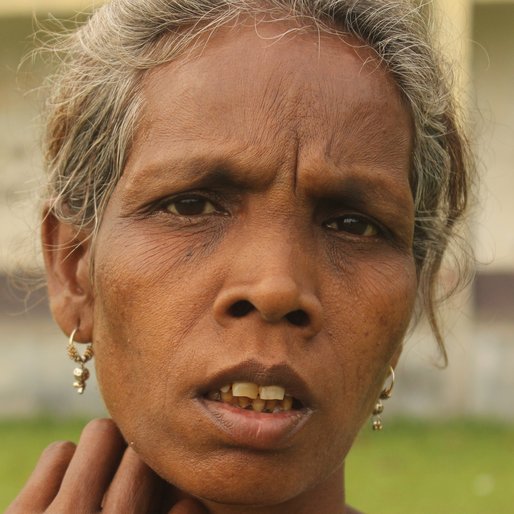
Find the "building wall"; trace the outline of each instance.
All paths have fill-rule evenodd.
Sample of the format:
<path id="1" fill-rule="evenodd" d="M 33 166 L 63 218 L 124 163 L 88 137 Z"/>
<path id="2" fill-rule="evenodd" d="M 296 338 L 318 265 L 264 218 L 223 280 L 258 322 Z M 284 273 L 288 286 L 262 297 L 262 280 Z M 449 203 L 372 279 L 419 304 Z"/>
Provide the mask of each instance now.
<path id="1" fill-rule="evenodd" d="M 481 159 L 479 166 L 482 181 L 481 202 L 481 212 L 475 216 L 475 230 L 479 260 L 488 264 L 484 271 L 490 273 L 514 273 L 514 231 L 509 228 L 514 220 L 514 5 L 478 5 L 475 11 L 473 66 L 473 83 L 478 111 L 475 116 L 476 122 L 479 154 Z"/>
<path id="2" fill-rule="evenodd" d="M 35 99 L 24 94 L 39 82 L 39 77 L 30 77 L 16 71 L 23 56 L 31 47 L 29 36 L 32 30 L 32 23 L 29 17 L 0 18 L 0 163 L 1 167 L 0 178 L 0 273 L 13 270 L 25 261 L 32 264 L 34 260 L 34 253 L 29 257 L 31 251 L 28 247 L 32 244 L 27 228 L 30 223 L 35 227 L 34 218 L 35 213 L 32 192 L 37 189 L 36 181 L 39 176 L 39 150 L 36 114 L 37 110 Z"/>
<path id="3" fill-rule="evenodd" d="M 461 0 L 450 2 L 440 0 L 441 14 L 440 24 L 443 49 L 461 65 L 456 70 L 460 85 L 460 101 L 467 107 L 478 157 L 480 187 L 479 202 L 469 220 L 468 230 L 479 260 L 476 277 L 471 288 L 443 307 L 450 365 L 443 373 L 431 365 L 435 358 L 434 344 L 426 326 L 419 326 L 408 342 L 398 370 L 401 384 L 390 410 L 430 416 L 472 414 L 514 419 L 514 415 L 508 408 L 514 388 L 514 234 L 510 228 L 514 220 L 514 18 L 514 2 L 468 2 Z"/>
<path id="4" fill-rule="evenodd" d="M 63 13 L 68 14 L 74 11 L 89 10 L 95 6 L 101 4 L 103 0 L 17 0 L 13 1 L 5 0 L 0 3 L 0 16 L 26 16 L 31 13 L 36 13 L 40 14 L 49 13 L 56 14 Z"/>
<path id="5" fill-rule="evenodd" d="M 474 410 L 482 412 L 495 412 L 500 416 L 512 400 L 514 388 L 514 232 L 512 228 L 514 223 L 514 3 L 496 3 L 491 5 L 481 4 L 475 7 L 473 38 L 472 82 L 475 102 L 473 106 L 481 185 L 480 206 L 473 218 L 473 232 L 476 243 L 477 256 L 480 263 L 474 290 L 474 317 L 476 325 L 473 382 Z"/>

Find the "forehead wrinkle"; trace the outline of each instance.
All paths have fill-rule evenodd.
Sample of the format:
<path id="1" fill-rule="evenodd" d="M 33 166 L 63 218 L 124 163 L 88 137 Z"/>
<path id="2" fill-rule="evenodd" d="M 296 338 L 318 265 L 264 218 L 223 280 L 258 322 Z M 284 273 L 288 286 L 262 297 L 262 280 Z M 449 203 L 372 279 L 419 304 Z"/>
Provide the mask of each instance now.
<path id="1" fill-rule="evenodd" d="M 202 89 L 202 80 L 208 86 L 212 85 L 212 68 L 206 72 L 201 68 L 199 83 L 197 67 L 210 52 L 206 51 L 198 61 L 189 61 L 187 65 L 177 69 L 181 80 L 169 80 L 169 74 L 156 82 L 165 98 L 153 96 L 154 103 L 147 141 L 158 149 L 160 139 L 164 145 L 188 146 L 200 142 L 229 151 L 235 156 L 258 165 L 276 173 L 278 168 L 290 170 L 292 164 L 295 178 L 301 167 L 297 155 L 301 157 L 304 149 L 314 142 L 325 149 L 327 156 L 341 167 L 355 161 L 359 164 L 380 165 L 386 160 L 394 161 L 394 151 L 398 145 L 384 145 L 379 134 L 388 129 L 382 127 L 380 117 L 385 106 L 380 94 L 383 89 L 390 90 L 391 80 L 384 81 L 387 74 L 384 69 L 374 68 L 378 80 L 369 81 L 369 73 L 364 73 L 363 61 L 356 63 L 354 53 L 338 55 L 339 68 L 330 69 L 326 74 L 305 74 L 305 69 L 291 66 L 291 59 L 278 59 L 269 61 L 254 74 L 251 60 L 242 61 L 243 73 L 232 75 L 230 65 L 223 74 L 218 68 L 213 76 L 217 87 L 206 87 L 208 95 Z M 366 155 L 352 155 L 351 139 L 358 140 L 369 139 Z M 362 84 L 356 101 L 352 101 L 352 87 L 347 94 L 344 90 L 345 81 L 351 82 L 355 91 L 355 81 Z M 235 96 L 226 92 L 231 80 L 235 80 L 244 86 L 241 94 Z M 223 65 L 229 62 L 221 47 Z M 274 57 L 274 51 L 268 47 L 268 56 Z M 341 68 L 349 68 L 349 73 L 342 72 Z M 369 108 L 373 99 L 376 109 Z M 326 125 L 331 125 L 332 130 L 326 131 Z M 351 71 L 358 67 L 357 76 Z M 177 86 L 179 81 L 180 89 L 177 97 Z M 292 57 L 299 53 L 295 48 Z M 271 47 L 278 49 L 281 43 Z"/>
<path id="2" fill-rule="evenodd" d="M 241 151 L 246 147 L 258 145 L 269 146 L 272 142 L 275 147 L 278 139 L 282 139 L 281 148 L 291 129 L 291 122 L 294 121 L 293 106 L 287 77 L 280 73 L 267 73 L 257 78 L 264 86 L 257 89 L 259 95 L 255 95 L 255 77 L 244 76 L 242 81 L 248 81 L 248 87 L 244 88 L 242 96 L 236 99 L 230 94 L 224 93 L 223 82 L 220 89 L 204 91 L 199 83 L 187 88 L 192 75 L 188 69 L 184 69 L 187 75 L 186 86 L 176 91 L 177 83 L 172 84 L 172 94 L 162 87 L 164 81 L 158 79 L 152 86 L 162 92 L 157 103 L 148 102 L 141 128 L 147 143 L 151 138 L 164 139 L 177 138 L 177 143 L 199 141 L 217 143 L 221 140 L 235 140 L 241 145 Z"/>
<path id="3" fill-rule="evenodd" d="M 335 161 L 347 165 L 353 163 L 364 165 L 385 167 L 389 166 L 393 168 L 404 167 L 410 168 L 410 158 L 413 142 L 412 132 L 404 119 L 398 116 L 394 119 L 398 122 L 393 126 L 384 123 L 383 109 L 371 109 L 365 105 L 356 105 L 349 113 L 340 117 L 339 130 L 331 134 L 325 145 L 325 154 Z M 387 134 L 393 134 L 395 139 L 395 145 L 385 144 Z M 357 152 L 363 147 L 352 142 L 366 141 L 366 152 Z M 346 144 L 341 144 L 342 140 Z"/>
<path id="4" fill-rule="evenodd" d="M 264 81 L 263 87 L 259 89 L 259 93 L 257 97 L 253 94 L 255 86 L 245 89 L 244 102 L 242 106 L 242 116 L 234 112 L 236 121 L 240 122 L 242 127 L 246 128 L 245 133 L 250 143 L 256 144 L 271 141 L 275 142 L 279 139 L 284 139 L 284 134 L 288 134 L 293 117 L 291 112 L 290 101 L 284 87 L 285 77 L 278 75 L 269 74 L 265 77 L 261 77 Z M 279 80 L 277 85 L 277 77 Z"/>
<path id="5" fill-rule="evenodd" d="M 373 73 L 377 79 L 370 82 L 368 73 L 365 78 L 360 73 L 356 80 L 362 79 L 360 93 L 356 96 L 352 87 L 347 94 L 340 82 L 328 80 L 326 88 L 319 87 L 320 94 L 316 98 L 316 108 L 320 115 L 315 116 L 315 125 L 312 132 L 305 139 L 310 143 L 319 139 L 325 125 L 331 125 L 333 130 L 325 133 L 325 139 L 321 141 L 326 158 L 342 166 L 352 164 L 396 168 L 408 174 L 410 170 L 413 144 L 413 123 L 411 113 L 404 104 L 401 94 L 389 73 L 383 69 L 376 69 Z M 333 98 L 344 97 L 346 101 L 334 102 Z M 391 134 L 395 140 L 395 145 L 390 144 Z M 362 152 L 364 140 L 366 152 Z"/>
<path id="6" fill-rule="evenodd" d="M 296 69 L 284 69 L 281 62 L 277 62 L 270 73 L 265 78 L 264 87 L 260 88 L 261 93 L 258 111 L 261 117 L 257 118 L 253 117 L 251 122 L 257 125 L 256 130 L 252 131 L 256 136 L 253 140 L 258 143 L 264 140 L 272 141 L 282 159 L 280 159 L 281 169 L 287 173 L 277 174 L 277 180 L 281 182 L 291 182 L 295 192 L 300 171 L 299 167 L 301 150 L 305 143 L 312 140 L 312 134 L 317 132 L 322 120 L 320 118 L 320 104 L 326 107 L 321 99 L 324 95 L 323 87 L 318 87 L 310 82 L 305 80 L 303 75 Z"/>
<path id="7" fill-rule="evenodd" d="M 176 63 L 168 63 L 149 72 L 145 78 L 143 89 L 144 108 L 134 142 L 138 143 L 151 144 L 161 140 L 168 143 L 170 138 L 176 137 L 178 141 L 192 142 L 200 138 L 214 141 L 216 136 L 204 132 L 204 124 L 198 122 L 198 114 L 202 110 L 194 91 L 187 87 L 187 82 L 183 81 L 184 76 L 180 74 L 180 67 L 177 71 L 180 80 L 173 80 L 171 85 L 167 82 L 165 75 L 167 68 L 172 69 Z"/>
<path id="8" fill-rule="evenodd" d="M 311 103 L 308 87 L 304 80 L 299 80 L 295 72 L 291 70 L 284 71 L 277 65 L 276 74 L 272 73 L 268 75 L 263 92 L 262 100 L 259 110 L 264 117 L 262 127 L 266 129 L 266 139 L 271 136 L 276 149 L 281 157 L 279 167 L 287 173 L 277 175 L 278 180 L 284 182 L 291 182 L 293 191 L 295 191 L 299 172 L 298 166 L 301 141 L 302 124 L 313 117 L 307 114 L 310 110 L 306 105 Z M 272 128 L 272 134 L 268 131 Z"/>

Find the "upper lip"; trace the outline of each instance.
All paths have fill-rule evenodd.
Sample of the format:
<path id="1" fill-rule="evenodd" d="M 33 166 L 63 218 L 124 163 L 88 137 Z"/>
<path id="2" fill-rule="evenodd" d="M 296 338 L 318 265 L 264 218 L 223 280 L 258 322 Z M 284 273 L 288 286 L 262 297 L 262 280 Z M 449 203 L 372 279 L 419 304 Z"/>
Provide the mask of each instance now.
<path id="1" fill-rule="evenodd" d="M 199 394 L 203 396 L 209 392 L 217 390 L 236 381 L 243 381 L 255 383 L 260 386 L 278 385 L 284 387 L 287 394 L 293 397 L 301 402 L 305 408 L 312 408 L 315 402 L 313 394 L 304 379 L 291 366 L 286 363 L 277 363 L 267 364 L 254 359 L 250 359 L 221 370 L 212 375 L 208 381 L 199 388 Z"/>

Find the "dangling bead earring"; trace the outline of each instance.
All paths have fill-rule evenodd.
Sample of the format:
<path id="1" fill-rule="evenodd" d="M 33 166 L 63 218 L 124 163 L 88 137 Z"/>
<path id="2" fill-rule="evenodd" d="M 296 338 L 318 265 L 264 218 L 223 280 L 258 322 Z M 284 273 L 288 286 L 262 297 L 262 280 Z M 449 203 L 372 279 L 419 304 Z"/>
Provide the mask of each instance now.
<path id="1" fill-rule="evenodd" d="M 73 372 L 75 379 L 73 386 L 77 391 L 78 394 L 83 394 L 86 387 L 86 381 L 90 376 L 90 372 L 84 365 L 90 360 L 91 360 L 94 354 L 91 342 L 87 347 L 82 357 L 75 346 L 74 337 L 78 329 L 78 327 L 70 334 L 67 350 L 69 357 L 75 362 L 79 364 L 79 367 L 76 367 Z"/>
<path id="2" fill-rule="evenodd" d="M 373 414 L 372 429 L 375 431 L 382 431 L 383 427 L 381 416 L 384 410 L 384 406 L 381 400 L 385 400 L 389 399 L 392 395 L 392 391 L 394 386 L 395 380 L 395 375 L 393 367 L 390 366 L 389 371 L 389 375 L 391 379 L 389 386 L 383 389 L 378 400 L 373 410 Z"/>

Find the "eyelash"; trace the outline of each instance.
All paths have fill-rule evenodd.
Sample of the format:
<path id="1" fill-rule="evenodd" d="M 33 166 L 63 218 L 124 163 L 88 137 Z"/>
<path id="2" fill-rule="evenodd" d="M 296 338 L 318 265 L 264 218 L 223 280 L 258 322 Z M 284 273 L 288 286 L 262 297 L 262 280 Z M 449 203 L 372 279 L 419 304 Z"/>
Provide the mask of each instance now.
<path id="1" fill-rule="evenodd" d="M 230 213 L 220 206 L 221 201 L 203 193 L 188 193 L 172 197 L 168 197 L 157 204 L 157 210 L 178 217 L 190 220 L 196 218 L 213 215 L 221 215 L 226 216 Z M 334 232 L 347 234 L 351 237 L 362 238 L 376 238 L 387 234 L 385 229 L 377 222 L 364 215 L 350 212 L 333 217 L 321 224 L 329 230 Z M 202 212 L 205 208 L 207 203 L 211 206 L 207 212 L 180 213 L 176 208 L 177 204 L 182 201 L 184 202 L 183 207 L 187 206 L 188 200 L 191 206 L 195 203 L 203 206 Z M 365 226 L 362 234 L 357 231 L 347 230 L 329 226 L 342 221 L 348 229 L 359 224 L 364 224 Z M 173 205 L 175 206 L 175 212 L 168 207 Z"/>
<path id="2" fill-rule="evenodd" d="M 385 231 L 380 224 L 366 216 L 355 213 L 347 213 L 331 218 L 322 224 L 328 229 L 335 232 L 343 232 L 355 237 L 374 238 L 384 235 Z M 346 230 L 342 228 L 335 228 L 329 225 L 335 224 L 338 222 L 342 222 L 346 226 Z M 362 232 L 351 230 L 357 225 L 364 225 Z"/>
<path id="3" fill-rule="evenodd" d="M 175 216 L 190 219 L 206 216 L 214 214 L 221 215 L 226 215 L 229 213 L 221 207 L 219 201 L 204 194 L 193 193 L 189 193 L 167 198 L 157 204 L 157 210 L 174 215 Z M 184 202 L 182 206 L 187 208 L 188 202 L 190 207 L 194 207 L 194 204 L 203 206 L 204 210 L 207 203 L 211 206 L 209 212 L 185 212 L 181 213 L 176 209 L 178 202 Z M 175 212 L 168 207 L 174 205 L 175 205 Z"/>

